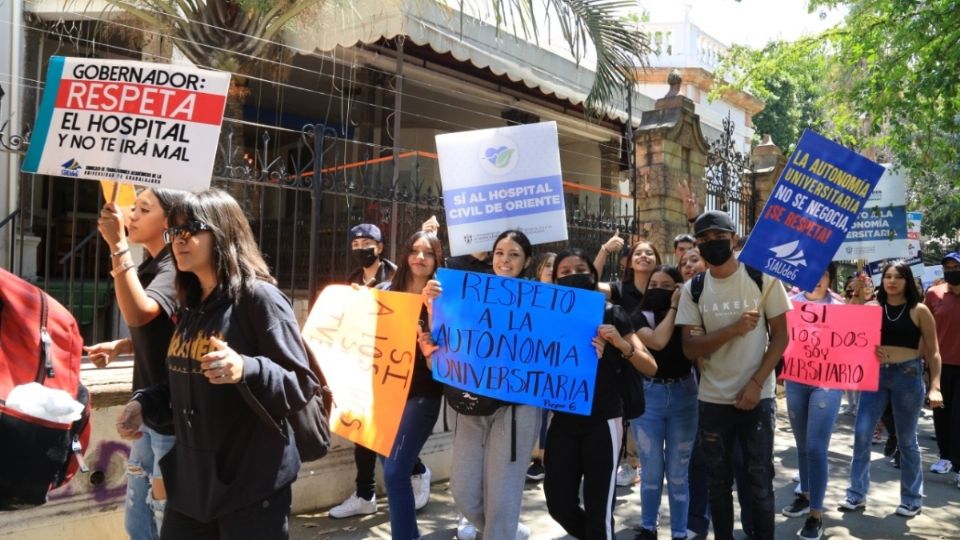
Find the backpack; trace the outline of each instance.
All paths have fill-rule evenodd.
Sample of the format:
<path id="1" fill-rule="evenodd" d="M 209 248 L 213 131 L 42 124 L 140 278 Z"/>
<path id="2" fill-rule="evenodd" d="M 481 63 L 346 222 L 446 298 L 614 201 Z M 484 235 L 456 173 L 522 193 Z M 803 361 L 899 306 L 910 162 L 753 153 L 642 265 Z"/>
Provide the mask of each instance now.
<path id="1" fill-rule="evenodd" d="M 300 460 L 304 463 L 321 459 L 327 455 L 332 444 L 332 437 L 330 427 L 330 414 L 332 410 L 333 395 L 318 361 L 309 346 L 303 343 L 311 372 L 315 375 L 319 382 L 316 392 L 301 409 L 291 412 L 285 419 L 292 429 Z M 274 427 L 287 440 L 287 432 L 269 413 L 257 399 L 246 385 L 237 385 L 243 399 L 264 422 Z M 239 301 L 237 318 L 247 337 L 256 335 L 250 326 L 255 316 L 249 312 L 249 302 Z"/>
<path id="2" fill-rule="evenodd" d="M 691 289 L 692 298 L 694 303 L 698 305 L 704 286 L 706 272 L 700 272 L 692 278 Z M 745 269 L 750 277 L 756 284 L 762 293 L 763 291 L 763 276 L 762 272 L 748 265 L 744 264 Z"/>
<path id="3" fill-rule="evenodd" d="M 0 442 L 0 508 L 31 506 L 45 503 L 49 491 L 70 481 L 78 469 L 87 472 L 83 459 L 91 434 L 89 392 L 80 382 L 80 364 L 82 353 L 82 341 L 76 321 L 70 312 L 42 290 L 6 270 L 0 269 Z M 83 406 L 81 418 L 71 423 L 59 423 L 33 416 L 7 406 L 7 401 L 14 388 L 35 382 L 48 389 L 64 391 Z"/>

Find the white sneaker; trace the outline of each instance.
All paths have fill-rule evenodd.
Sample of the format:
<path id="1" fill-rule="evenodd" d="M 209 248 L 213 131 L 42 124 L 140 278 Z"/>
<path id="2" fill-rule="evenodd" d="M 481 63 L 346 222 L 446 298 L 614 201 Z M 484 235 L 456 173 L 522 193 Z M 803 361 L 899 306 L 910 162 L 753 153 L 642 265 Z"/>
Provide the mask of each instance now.
<path id="1" fill-rule="evenodd" d="M 457 529 L 457 540 L 476 540 L 477 536 L 477 530 L 475 526 L 464 517 L 461 516 Z"/>
<path id="2" fill-rule="evenodd" d="M 801 480 L 799 472 L 797 472 L 797 473 L 793 475 L 792 480 L 795 483 L 799 483 Z"/>
<path id="3" fill-rule="evenodd" d="M 358 515 L 367 515 L 377 513 L 377 504 L 375 495 L 368 501 L 357 496 L 355 491 L 351 496 L 339 505 L 332 508 L 329 512 L 329 517 L 339 519 L 346 518 Z"/>
<path id="4" fill-rule="evenodd" d="M 960 472 L 958 472 L 955 476 L 955 481 L 957 488 L 960 488 Z"/>
<path id="5" fill-rule="evenodd" d="M 516 540 L 527 540 L 529 537 L 531 532 L 529 528 L 522 524 L 518 523 L 518 526 L 516 536 Z"/>
<path id="6" fill-rule="evenodd" d="M 625 487 L 630 486 L 639 482 L 639 468 L 636 468 L 624 463 L 619 468 L 616 475 L 616 486 L 621 487 Z"/>
<path id="7" fill-rule="evenodd" d="M 432 477 L 430 469 L 424 465 L 425 469 L 424 473 L 417 475 L 412 475 L 411 480 L 415 502 L 415 509 L 418 510 L 422 509 L 427 503 L 429 501 L 431 485 L 431 477 Z"/>
<path id="8" fill-rule="evenodd" d="M 930 471 L 937 474 L 945 474 L 951 471 L 952 465 L 952 461 L 945 459 L 941 459 L 930 466 Z"/>

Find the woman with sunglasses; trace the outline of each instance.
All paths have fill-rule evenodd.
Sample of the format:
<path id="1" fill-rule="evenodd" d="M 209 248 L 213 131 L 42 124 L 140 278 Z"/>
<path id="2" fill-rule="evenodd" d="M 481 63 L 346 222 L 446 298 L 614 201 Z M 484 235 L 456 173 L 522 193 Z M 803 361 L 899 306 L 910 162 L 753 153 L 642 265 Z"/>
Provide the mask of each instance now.
<path id="1" fill-rule="evenodd" d="M 128 234 L 125 230 L 123 211 L 113 202 L 106 203 L 99 214 L 98 228 L 111 254 L 117 305 L 130 331 L 130 337 L 85 347 L 91 361 L 99 368 L 105 367 L 120 354 L 134 354 L 133 390 L 137 391 L 166 380 L 165 353 L 174 329 L 173 317 L 177 304 L 174 283 L 176 268 L 169 245 L 164 239 L 169 214 L 186 193 L 180 191 L 152 188 L 139 193 L 129 215 Z M 124 520 L 126 532 L 134 540 L 155 540 L 159 537 L 166 497 L 163 480 L 158 462 L 174 445 L 174 427 L 168 422 L 160 423 L 146 422 L 131 445 L 127 468 L 127 485 Z M 146 252 L 143 262 L 137 266 L 130 253 L 130 243 L 140 244 Z"/>
<path id="2" fill-rule="evenodd" d="M 286 539 L 292 484 L 301 465 L 291 429 L 282 419 L 305 405 L 319 385 L 310 367 L 289 300 L 277 289 L 240 206 L 228 193 L 213 189 L 189 195 L 171 214 L 172 227 L 166 231 L 177 264 L 176 289 L 181 308 L 167 355 L 167 382 L 139 391 L 125 408 L 117 428 L 123 438 L 134 438 L 143 419 L 172 418 L 178 444 L 160 462 L 168 494 L 161 539 Z M 253 407 L 262 408 L 287 431 L 284 435 L 261 418 Z"/>

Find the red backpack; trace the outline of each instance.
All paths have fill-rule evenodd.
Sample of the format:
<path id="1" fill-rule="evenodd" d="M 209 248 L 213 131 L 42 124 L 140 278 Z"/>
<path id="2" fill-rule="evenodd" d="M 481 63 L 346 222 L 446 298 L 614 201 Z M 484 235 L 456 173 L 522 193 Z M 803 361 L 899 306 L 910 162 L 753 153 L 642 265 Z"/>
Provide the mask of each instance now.
<path id="1" fill-rule="evenodd" d="M 0 442 L 0 509 L 44 504 L 48 491 L 68 482 L 79 468 L 86 472 L 82 459 L 91 434 L 89 394 L 79 378 L 82 342 L 75 319 L 69 311 L 39 288 L 0 268 Z M 7 407 L 7 398 L 15 386 L 36 382 L 48 388 L 65 391 L 84 406 L 81 418 L 71 423 L 58 423 L 35 417 Z"/>

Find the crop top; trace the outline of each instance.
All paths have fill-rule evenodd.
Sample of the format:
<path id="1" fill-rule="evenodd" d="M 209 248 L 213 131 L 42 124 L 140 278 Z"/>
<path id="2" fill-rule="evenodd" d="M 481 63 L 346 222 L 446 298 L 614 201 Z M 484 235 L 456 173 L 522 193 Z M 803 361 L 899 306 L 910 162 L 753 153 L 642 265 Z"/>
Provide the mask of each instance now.
<path id="1" fill-rule="evenodd" d="M 900 306 L 884 305 L 881 329 L 881 345 L 888 346 L 896 346 L 914 349 L 918 349 L 921 336 L 921 332 L 910 316 L 910 308 L 904 304 Z"/>

